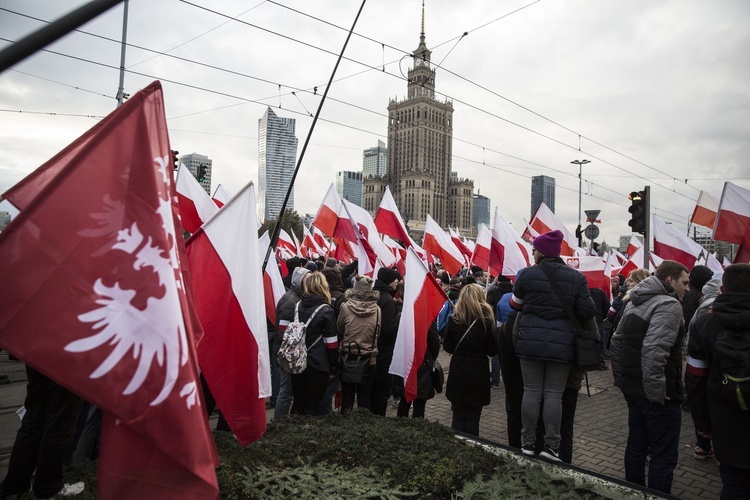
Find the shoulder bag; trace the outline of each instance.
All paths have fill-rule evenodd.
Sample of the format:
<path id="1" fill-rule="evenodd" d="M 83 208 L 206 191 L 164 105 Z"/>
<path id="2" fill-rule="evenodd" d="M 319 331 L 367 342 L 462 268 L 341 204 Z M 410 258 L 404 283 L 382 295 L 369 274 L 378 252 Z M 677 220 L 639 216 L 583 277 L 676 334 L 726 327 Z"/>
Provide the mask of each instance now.
<path id="1" fill-rule="evenodd" d="M 575 362 L 579 370 L 584 371 L 593 371 L 599 369 L 601 351 L 602 345 L 599 333 L 597 329 L 591 330 L 585 330 L 575 316 L 571 306 L 565 298 L 558 284 L 549 271 L 542 263 L 539 266 L 547 278 L 553 290 L 575 328 Z"/>

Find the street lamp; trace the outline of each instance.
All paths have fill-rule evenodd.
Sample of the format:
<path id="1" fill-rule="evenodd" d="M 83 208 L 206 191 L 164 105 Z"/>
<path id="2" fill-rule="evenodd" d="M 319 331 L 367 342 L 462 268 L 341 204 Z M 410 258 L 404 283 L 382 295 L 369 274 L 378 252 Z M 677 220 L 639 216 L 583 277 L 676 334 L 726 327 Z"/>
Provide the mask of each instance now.
<path id="1" fill-rule="evenodd" d="M 577 164 L 579 167 L 579 176 L 578 211 L 578 229 L 577 227 L 578 242 L 579 248 L 582 244 L 582 240 L 581 233 L 582 228 L 581 223 L 581 207 L 582 185 L 582 166 L 591 162 L 586 159 L 581 160 L 577 160 L 571 161 L 571 164 Z"/>

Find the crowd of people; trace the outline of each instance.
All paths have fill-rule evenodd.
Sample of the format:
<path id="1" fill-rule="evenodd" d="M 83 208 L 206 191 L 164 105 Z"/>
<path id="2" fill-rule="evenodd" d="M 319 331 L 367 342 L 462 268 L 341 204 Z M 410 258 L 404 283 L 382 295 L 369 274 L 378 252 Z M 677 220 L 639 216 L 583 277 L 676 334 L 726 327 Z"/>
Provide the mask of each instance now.
<path id="1" fill-rule="evenodd" d="M 284 280 L 287 291 L 277 304 L 276 324 L 268 324 L 273 393 L 266 403 L 278 420 L 291 414 L 321 416 L 333 410 L 335 395 L 339 393 L 342 414 L 361 407 L 384 417 L 392 400 L 398 417 L 424 418 L 427 403 L 442 387 L 436 387 L 433 369 L 441 348 L 451 356 L 444 395 L 451 405 L 453 430 L 478 437 L 483 407 L 490 404 L 492 389 L 504 384 L 508 444 L 527 456 L 537 455 L 550 461 L 572 463 L 575 411 L 584 373 L 576 365 L 575 340 L 579 329 L 598 330 L 602 347 L 599 369 L 612 369 L 615 384 L 622 392 L 628 408 L 628 437 L 624 460 L 626 480 L 669 494 L 677 459 L 683 409 L 691 410 L 695 426 L 695 459 L 718 459 L 723 485 L 722 498 L 750 498 L 750 332 L 750 264 L 729 265 L 720 280 L 702 265 L 689 270 L 678 262 L 666 260 L 653 273 L 640 269 L 612 278 L 611 297 L 598 288 L 590 288 L 585 277 L 561 258 L 562 233 L 553 230 L 534 239 L 534 265 L 521 269 L 515 277 L 491 276 L 476 266 L 451 276 L 437 264 L 431 270 L 447 296 L 444 305 L 428 331 L 422 365 L 418 368 L 416 398 L 410 401 L 404 395 L 404 380 L 388 373 L 398 336 L 403 296 L 403 276 L 395 269 L 381 267 L 373 278 L 357 275 L 357 262 L 345 265 L 333 259 L 287 259 Z M 305 322 L 306 369 L 290 374 L 275 362 L 288 326 Z M 25 461 L 12 456 L 8 476 L 0 487 L 0 496 L 28 486 L 35 465 L 38 475 L 45 462 L 29 460 L 22 443 L 27 423 L 25 419 L 16 444 Z M 26 398 L 31 420 L 38 405 Z M 60 479 L 55 475 L 49 491 L 59 488 Z M 734 351 L 731 362 L 721 358 Z M 81 407 L 69 405 L 76 415 Z M 28 382 L 37 380 L 32 371 Z M 219 427 L 228 428 L 220 417 Z"/>

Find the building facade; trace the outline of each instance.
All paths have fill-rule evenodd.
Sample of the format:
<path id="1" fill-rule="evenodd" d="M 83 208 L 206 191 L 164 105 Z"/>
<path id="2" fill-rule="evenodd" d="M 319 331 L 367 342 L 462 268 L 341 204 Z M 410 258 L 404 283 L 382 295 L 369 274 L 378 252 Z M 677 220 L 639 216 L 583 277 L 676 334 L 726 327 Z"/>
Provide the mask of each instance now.
<path id="1" fill-rule="evenodd" d="M 0 211 L 0 231 L 4 230 L 7 225 L 10 224 L 11 220 L 11 215 L 9 212 L 5 211 Z"/>
<path id="2" fill-rule="evenodd" d="M 336 173 L 336 183 L 335 181 L 336 190 L 340 198 L 346 200 L 359 206 L 362 206 L 362 172 L 344 171 L 340 171 Z"/>
<path id="3" fill-rule="evenodd" d="M 206 156 L 196 153 L 192 153 L 178 157 L 180 161 L 188 168 L 191 173 L 199 182 L 202 188 L 211 196 L 212 160 Z"/>
<path id="4" fill-rule="evenodd" d="M 491 208 L 490 207 L 491 203 L 489 198 L 480 194 L 475 194 L 473 197 L 473 208 L 472 227 L 478 230 L 480 224 L 483 224 L 490 229 Z"/>
<path id="5" fill-rule="evenodd" d="M 362 177 L 383 177 L 387 175 L 387 168 L 388 164 L 387 157 L 388 151 L 384 142 L 379 140 L 378 141 L 378 146 L 364 150 L 363 155 L 363 162 Z"/>
<path id="6" fill-rule="evenodd" d="M 258 145 L 259 155 L 258 168 L 259 172 L 258 187 L 258 216 L 261 221 L 278 219 L 279 215 L 294 172 L 297 153 L 298 140 L 295 136 L 295 128 L 296 120 L 292 118 L 282 118 L 276 115 L 269 106 L 258 124 Z M 287 210 L 294 210 L 294 188 L 292 188 L 287 206 Z"/>
<path id="7" fill-rule="evenodd" d="M 530 218 L 533 218 L 536 211 L 543 201 L 548 206 L 553 213 L 555 213 L 555 179 L 551 177 L 542 175 L 532 177 L 531 190 L 531 203 Z"/>
<path id="8" fill-rule="evenodd" d="M 425 40 L 423 11 L 419 45 L 412 55 L 413 67 L 408 70 L 407 96 L 404 100 L 391 99 L 388 106 L 388 128 L 387 173 L 385 177 L 402 216 L 416 223 L 410 227 L 423 227 L 428 214 L 443 228 L 451 225 L 468 232 L 472 227 L 473 181 L 467 179 L 451 178 L 452 162 L 453 104 L 451 100 L 438 100 L 435 96 L 435 71 L 431 66 L 431 51 L 427 48 Z M 378 192 L 382 178 L 364 176 L 363 185 L 363 201 L 366 209 L 371 203 L 367 196 L 375 197 Z"/>

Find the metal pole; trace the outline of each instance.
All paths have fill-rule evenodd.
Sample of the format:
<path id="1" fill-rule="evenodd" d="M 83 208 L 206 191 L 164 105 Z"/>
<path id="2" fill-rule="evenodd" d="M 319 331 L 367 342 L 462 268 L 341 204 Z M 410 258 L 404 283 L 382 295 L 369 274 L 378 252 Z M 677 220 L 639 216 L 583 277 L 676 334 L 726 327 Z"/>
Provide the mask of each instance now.
<path id="1" fill-rule="evenodd" d="M 87 4 L 38 30 L 0 52 L 0 73 L 62 37 L 121 2 L 123 0 L 92 0 Z"/>
<path id="2" fill-rule="evenodd" d="M 582 196 L 582 168 L 583 162 L 579 162 L 579 182 L 578 205 L 578 225 L 579 231 L 582 231 L 581 218 Z M 582 237 L 579 237 L 579 248 L 582 243 Z"/>
<path id="3" fill-rule="evenodd" d="M 650 186 L 645 186 L 644 190 L 645 198 L 644 202 L 645 216 L 644 248 L 644 268 L 648 270 L 649 269 L 650 249 L 651 227 L 651 218 L 650 195 Z"/>
<path id="4" fill-rule="evenodd" d="M 125 59 L 126 51 L 127 27 L 129 0 L 124 0 L 123 23 L 122 35 L 120 68 L 119 83 L 117 94 L 117 100 L 118 102 L 117 107 L 121 106 L 123 102 L 125 93 L 124 92 Z"/>

